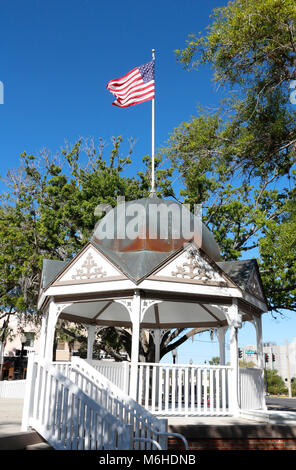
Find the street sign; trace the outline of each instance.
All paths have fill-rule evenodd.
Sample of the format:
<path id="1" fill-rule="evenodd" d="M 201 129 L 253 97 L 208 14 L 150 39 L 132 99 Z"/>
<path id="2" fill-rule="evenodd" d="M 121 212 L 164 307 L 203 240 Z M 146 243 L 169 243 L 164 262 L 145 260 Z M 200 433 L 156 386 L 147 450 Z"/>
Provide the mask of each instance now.
<path id="1" fill-rule="evenodd" d="M 246 349 L 245 354 L 256 354 L 256 351 L 252 350 L 247 350 Z"/>

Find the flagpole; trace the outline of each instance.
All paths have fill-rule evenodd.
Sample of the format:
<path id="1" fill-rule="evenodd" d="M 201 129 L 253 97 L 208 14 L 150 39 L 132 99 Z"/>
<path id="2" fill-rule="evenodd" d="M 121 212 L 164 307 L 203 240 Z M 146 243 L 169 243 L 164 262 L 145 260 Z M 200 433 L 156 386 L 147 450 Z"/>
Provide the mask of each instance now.
<path id="1" fill-rule="evenodd" d="M 151 176 L 151 194 L 152 196 L 154 192 L 155 194 L 155 159 L 154 155 L 155 151 L 155 100 L 153 97 L 152 102 L 152 157 Z M 155 60 L 155 49 L 152 49 L 152 60 Z"/>

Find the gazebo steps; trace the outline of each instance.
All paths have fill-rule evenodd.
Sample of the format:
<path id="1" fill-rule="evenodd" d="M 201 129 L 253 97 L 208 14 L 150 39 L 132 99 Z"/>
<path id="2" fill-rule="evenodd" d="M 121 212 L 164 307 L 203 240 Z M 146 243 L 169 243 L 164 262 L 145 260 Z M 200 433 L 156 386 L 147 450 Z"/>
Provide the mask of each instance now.
<path id="1" fill-rule="evenodd" d="M 246 410 L 240 412 L 240 416 L 243 418 L 252 420 L 262 422 L 273 424 L 286 424 L 290 426 L 296 426 L 296 412 L 288 411 L 261 410 Z"/>
<path id="2" fill-rule="evenodd" d="M 3 450 L 11 451 L 12 450 L 48 450 L 53 449 L 49 445 L 36 431 L 32 430 L 32 431 L 23 432 L 19 432 L 3 435 L 0 436 L 0 451 Z"/>
<path id="3" fill-rule="evenodd" d="M 217 419 L 213 418 L 201 419 L 203 418 L 170 419 L 168 424 L 169 432 L 181 433 L 188 440 L 189 450 L 199 451 L 204 450 L 208 451 L 217 450 L 245 451 L 248 450 L 296 450 L 296 427 L 293 420 L 288 420 L 284 423 L 279 423 L 265 422 L 260 418 L 258 412 L 258 419 L 254 420 L 248 413 L 248 418 L 242 416 L 238 417 L 221 418 Z M 177 439 L 169 438 L 168 446 L 169 450 L 182 450 L 182 445 Z"/>
<path id="4" fill-rule="evenodd" d="M 52 446 L 46 442 L 41 442 L 39 443 L 33 444 L 26 446 L 25 450 L 54 450 Z"/>

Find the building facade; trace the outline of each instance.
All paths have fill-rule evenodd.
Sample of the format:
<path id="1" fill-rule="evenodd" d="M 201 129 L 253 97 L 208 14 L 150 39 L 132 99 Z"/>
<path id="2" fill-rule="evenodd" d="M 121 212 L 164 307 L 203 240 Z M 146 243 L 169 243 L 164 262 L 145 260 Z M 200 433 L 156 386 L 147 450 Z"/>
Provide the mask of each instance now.
<path id="1" fill-rule="evenodd" d="M 263 350 L 265 362 L 265 369 L 270 370 L 276 370 L 279 376 L 287 383 L 290 374 L 291 379 L 296 377 L 296 337 L 294 337 L 292 341 L 284 345 L 278 345 L 274 342 L 267 342 L 263 344 Z M 240 361 L 257 364 L 257 356 L 256 347 L 253 345 L 248 345 L 239 349 L 241 349 Z"/>

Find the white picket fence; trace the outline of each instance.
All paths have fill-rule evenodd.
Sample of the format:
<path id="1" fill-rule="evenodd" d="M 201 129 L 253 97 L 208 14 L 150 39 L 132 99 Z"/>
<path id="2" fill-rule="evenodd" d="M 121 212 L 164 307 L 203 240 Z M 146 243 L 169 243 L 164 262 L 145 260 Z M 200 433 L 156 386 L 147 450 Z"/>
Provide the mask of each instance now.
<path id="1" fill-rule="evenodd" d="M 252 368 L 239 368 L 240 392 L 240 408 L 244 410 L 250 410 L 263 409 L 265 404 L 264 401 L 264 371 L 260 369 Z"/>
<path id="2" fill-rule="evenodd" d="M 110 381 L 127 394 L 129 393 L 130 369 L 130 362 L 125 361 L 119 362 L 108 361 L 100 360 L 86 360 L 90 365 L 103 375 Z"/>
<path id="3" fill-rule="evenodd" d="M 167 430 L 167 420 L 159 420 L 143 408 L 82 359 L 74 357 L 71 364 L 47 363 L 42 359 L 36 356 L 31 356 L 29 360 L 26 391 L 24 403 L 22 430 L 26 431 L 30 425 L 35 429 L 56 449 L 92 450 L 97 449 L 157 449 L 162 450 L 166 449 L 168 435 Z M 174 437 L 182 439 L 185 447 L 188 448 L 187 441 L 181 436 L 173 433 Z"/>
<path id="4" fill-rule="evenodd" d="M 8 381 L 6 380 L 4 381 L 0 381 L 0 398 L 13 398 L 20 399 L 24 398 L 25 393 L 26 381 L 27 380 L 12 380 Z"/>
<path id="5" fill-rule="evenodd" d="M 105 449 L 110 450 L 115 449 L 126 450 L 131 448 L 132 436 L 132 430 L 130 426 L 124 425 L 101 406 L 84 393 L 80 388 L 63 375 L 52 365 L 37 357 L 31 356 L 31 363 L 28 367 L 27 385 L 24 404 L 22 429 L 26 431 L 29 426 L 33 428 L 57 450 L 88 450 Z"/>
<path id="6" fill-rule="evenodd" d="M 207 366 L 141 363 L 138 365 L 138 402 L 152 413 L 158 415 L 180 415 L 184 416 L 193 415 L 211 415 L 215 416 L 222 415 L 224 416 L 229 414 L 229 378 L 233 368 L 226 366 Z"/>

